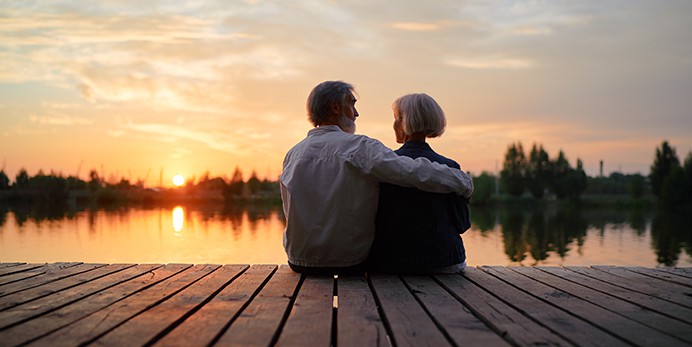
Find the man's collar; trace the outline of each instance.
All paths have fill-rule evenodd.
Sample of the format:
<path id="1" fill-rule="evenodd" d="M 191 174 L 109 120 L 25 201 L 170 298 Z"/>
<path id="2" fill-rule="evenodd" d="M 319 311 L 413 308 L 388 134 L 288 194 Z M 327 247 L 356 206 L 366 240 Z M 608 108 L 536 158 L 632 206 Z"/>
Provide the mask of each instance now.
<path id="1" fill-rule="evenodd" d="M 326 132 L 343 131 L 338 125 L 322 125 L 309 130 L 308 134 L 322 132 Z"/>

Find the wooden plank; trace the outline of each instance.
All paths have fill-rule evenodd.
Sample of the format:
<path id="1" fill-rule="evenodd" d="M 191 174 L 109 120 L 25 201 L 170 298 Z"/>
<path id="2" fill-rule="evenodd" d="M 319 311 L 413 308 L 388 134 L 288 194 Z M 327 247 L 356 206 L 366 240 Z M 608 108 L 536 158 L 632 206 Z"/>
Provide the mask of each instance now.
<path id="1" fill-rule="evenodd" d="M 205 303 L 210 300 L 212 296 L 249 267 L 248 265 L 226 265 L 193 283 L 167 300 L 136 316 L 91 343 L 95 346 L 102 346 L 125 345 L 132 346 L 149 345 L 200 307 Z"/>
<path id="2" fill-rule="evenodd" d="M 31 273 L 35 275 L 0 286 L 0 292 L 10 286 L 20 290 L 0 298 L 0 307 L 28 293 L 28 301 L 0 310 L 0 345 L 44 345 L 67 346 L 84 344 L 185 345 L 213 345 L 217 339 L 220 345 L 327 344 L 366 346 L 387 344 L 386 330 L 375 305 L 375 299 L 364 277 L 344 277 L 337 280 L 338 307 L 335 327 L 332 318 L 332 278 L 309 277 L 304 280 L 285 266 L 272 275 L 275 266 L 254 266 L 236 278 L 204 265 L 174 275 L 171 268 L 165 276 L 162 268 L 151 271 L 140 265 L 108 274 L 94 270 L 64 277 L 68 269 L 48 271 L 60 263 L 52 263 L 18 271 L 0 278 L 18 279 Z M 373 275 L 372 288 L 381 300 L 383 313 L 410 320 L 407 325 L 443 336 L 441 342 L 426 338 L 422 344 L 440 345 L 557 344 L 583 343 L 571 335 L 581 333 L 574 320 L 596 328 L 587 345 L 628 343 L 635 345 L 692 345 L 692 310 L 673 302 L 667 288 L 674 288 L 675 295 L 684 295 L 689 288 L 687 277 L 661 269 L 635 268 L 522 268 L 487 267 L 482 271 L 468 269 L 466 275 L 407 276 L 400 279 L 396 276 Z M 400 346 L 411 344 L 392 322 L 388 321 L 393 343 Z M 34 287 L 23 290 L 20 283 Z M 381 294 L 382 288 L 387 288 L 388 295 Z M 668 295 L 668 300 L 654 295 L 659 295 Z"/>
<path id="3" fill-rule="evenodd" d="M 306 346 L 310 345 L 323 346 L 329 346 L 331 343 L 332 332 L 334 293 L 334 278 L 330 276 L 316 276 L 314 277 L 308 277 L 304 280 L 296 297 L 296 299 L 279 337 L 277 344 L 281 346 Z"/>
<path id="4" fill-rule="evenodd" d="M 0 289 L 2 289 L 2 286 L 8 284 L 23 280 L 24 279 L 35 277 L 45 273 L 45 268 L 41 267 L 36 269 L 25 272 L 21 272 L 5 276 L 0 277 Z"/>
<path id="5" fill-rule="evenodd" d="M 2 296 L 2 293 L 7 291 L 2 287 L 8 284 L 44 274 L 46 271 L 53 270 L 57 268 L 68 267 L 76 265 L 80 263 L 52 263 L 26 271 L 18 272 L 10 275 L 0 276 L 0 296 Z"/>
<path id="6" fill-rule="evenodd" d="M 338 303 L 337 316 L 337 346 L 389 346 L 387 339 L 387 333 L 377 310 L 376 303 L 365 277 L 361 276 L 340 276 L 337 280 Z"/>
<path id="7" fill-rule="evenodd" d="M 445 288 L 449 292 L 467 307 L 498 334 L 514 345 L 539 346 L 561 346 L 572 345 L 568 341 L 527 317 L 490 293 L 494 288 L 483 289 L 464 276 L 453 274 L 455 275 L 438 275 L 434 276 Z M 466 273 L 472 272 L 476 273 L 476 277 L 483 275 L 473 268 L 467 268 Z"/>
<path id="8" fill-rule="evenodd" d="M 513 267 L 509 268 L 495 267 L 488 268 L 484 267 L 488 271 L 537 297 L 569 312 L 633 345 L 642 344 L 656 346 L 671 346 L 687 344 L 681 340 L 677 340 L 671 337 L 680 334 L 686 334 L 689 339 L 692 332 L 691 327 L 686 324 L 655 313 L 651 311 L 643 313 L 640 307 L 610 296 L 562 279 L 536 269 L 525 267 Z M 646 322 L 663 321 L 677 326 L 682 330 L 664 332 L 629 318 L 624 314 L 631 312 Z M 613 339 L 600 340 L 599 335 L 594 334 L 594 344 L 601 344 Z M 623 344 L 619 342 L 612 345 Z"/>
<path id="9" fill-rule="evenodd" d="M 536 267 L 539 269 L 579 285 L 584 286 L 608 295 L 621 299 L 639 306 L 641 311 L 642 307 L 662 315 L 688 323 L 692 323 L 692 311 L 686 308 L 655 297 L 635 292 L 629 290 L 582 274 L 581 272 L 598 271 L 593 269 L 570 267 L 566 268 L 548 267 Z M 659 329 L 653 322 L 641 321 L 641 322 L 650 326 Z M 612 302 L 608 305 L 615 305 Z"/>
<path id="10" fill-rule="evenodd" d="M 470 310 L 457 300 L 429 276 L 405 276 L 403 279 L 413 293 L 423 305 L 437 323 L 457 345 L 461 346 L 465 345 L 474 346 L 509 346 L 509 344 L 470 312 Z"/>
<path id="11" fill-rule="evenodd" d="M 38 264 L 34 263 L 30 263 L 32 264 L 25 264 L 8 267 L 0 268 L 0 276 L 5 276 L 17 273 L 31 270 L 46 266 L 47 266 L 47 263 Z"/>
<path id="12" fill-rule="evenodd" d="M 657 298 L 671 305 L 678 305 L 688 310 L 692 309 L 692 292 L 688 288 L 676 285 L 666 285 L 666 282 L 655 279 L 649 279 L 645 276 L 624 270 L 616 275 L 612 272 L 601 267 L 598 268 L 594 267 L 590 268 L 578 267 L 573 268 L 569 267 L 568 269 L 601 281 L 622 288 L 631 293 Z M 690 296 L 685 295 L 686 292 L 690 292 Z"/>
<path id="13" fill-rule="evenodd" d="M 5 285 L 0 287 L 0 297 L 26 290 L 63 279 L 71 276 L 89 271 L 107 265 L 105 264 L 91 264 L 69 263 L 55 263 L 43 268 L 40 273 L 25 279 L 21 281 Z M 31 271 L 21 273 L 19 274 L 31 273 Z M 65 267 L 64 264 L 70 265 Z"/>
<path id="14" fill-rule="evenodd" d="M 222 331 L 240 314 L 241 310 L 247 306 L 252 298 L 257 294 L 269 277 L 276 269 L 277 265 L 254 265 L 227 286 L 209 302 L 154 344 L 156 346 L 178 346 L 182 347 L 196 345 L 209 346 Z"/>
<path id="15" fill-rule="evenodd" d="M 692 268 L 683 268 L 671 267 L 668 267 L 664 268 L 657 268 L 656 270 L 677 275 L 683 277 L 688 278 L 692 278 Z"/>
<path id="16" fill-rule="evenodd" d="M 133 264 L 115 264 L 96 269 L 92 272 L 75 276 L 52 282 L 23 291 L 19 291 L 2 297 L 0 297 L 0 311 L 26 303 L 67 289 L 115 272 L 121 271 L 126 268 L 134 266 Z"/>
<path id="17" fill-rule="evenodd" d="M 110 305 L 159 282 L 189 267 L 190 265 L 170 264 L 163 267 L 154 269 L 128 281 L 120 284 L 79 301 L 43 315 L 19 325 L 0 331 L 0 340 L 9 345 L 18 345 L 27 343 L 68 325 L 90 314 Z"/>
<path id="18" fill-rule="evenodd" d="M 625 346 L 623 342 L 606 333 L 594 325 L 576 317 L 568 312 L 539 299 L 523 290 L 511 285 L 496 276 L 490 276 L 477 270 L 467 272 L 467 277 L 475 283 L 493 292 L 498 297 L 514 308 L 538 322 L 557 334 L 577 345 L 612 346 Z"/>
<path id="19" fill-rule="evenodd" d="M 7 262 L 5 263 L 0 263 L 0 269 L 3 269 L 7 267 L 11 267 L 25 264 L 26 263 L 16 262 Z"/>
<path id="20" fill-rule="evenodd" d="M 175 294 L 219 267 L 218 265 L 195 265 L 146 289 L 117 302 L 91 314 L 67 326 L 42 337 L 28 345 L 33 346 L 40 346 L 49 345 L 53 347 L 62 346 L 75 346 L 89 343 L 142 312 L 163 302 Z"/>
<path id="21" fill-rule="evenodd" d="M 624 269 L 655 278 L 685 286 L 692 287 L 692 277 L 687 277 L 678 275 L 678 274 L 658 269 L 639 267 L 624 267 Z"/>
<path id="22" fill-rule="evenodd" d="M 23 322 L 77 301 L 117 284 L 127 281 L 149 271 L 153 268 L 159 267 L 161 265 L 147 265 L 138 267 L 134 267 L 129 265 L 110 265 L 101 269 L 110 268 L 110 276 L 102 276 L 94 280 L 88 279 L 84 279 L 83 283 L 38 299 L 30 301 L 3 311 L 0 317 L 0 329 L 4 329 Z"/>
<path id="23" fill-rule="evenodd" d="M 661 279 L 651 277 L 619 267 L 609 266 L 592 266 L 603 273 L 593 273 L 592 276 L 628 289 L 660 298 L 686 307 L 692 309 L 692 288 L 668 282 Z"/>
<path id="24" fill-rule="evenodd" d="M 273 343 L 276 339 L 287 312 L 301 281 L 301 275 L 292 271 L 287 265 L 281 265 L 260 292 L 243 311 L 220 338 L 214 346 L 244 346 L 248 345 L 267 346 Z"/>
<path id="25" fill-rule="evenodd" d="M 438 328 L 398 276 L 386 274 L 371 274 L 369 278 L 371 282 L 374 294 L 379 303 L 382 315 L 391 332 L 390 338 L 393 344 L 399 346 L 445 346 L 451 344 Z"/>

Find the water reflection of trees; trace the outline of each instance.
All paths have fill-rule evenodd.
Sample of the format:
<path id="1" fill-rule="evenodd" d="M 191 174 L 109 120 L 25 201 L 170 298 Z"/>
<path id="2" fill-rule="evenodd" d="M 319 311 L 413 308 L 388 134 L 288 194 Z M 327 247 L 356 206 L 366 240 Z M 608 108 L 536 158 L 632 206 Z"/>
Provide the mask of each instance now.
<path id="1" fill-rule="evenodd" d="M 8 212 L 13 212 L 16 223 L 20 226 L 22 226 L 30 220 L 37 223 L 48 221 L 58 220 L 66 218 L 74 218 L 77 212 L 67 206 L 54 206 L 50 204 L 15 204 L 10 207 L 6 206 L 0 209 L 0 222 L 1 227 L 7 217 Z"/>
<path id="2" fill-rule="evenodd" d="M 547 259 L 552 251 L 564 259 L 570 250 L 570 245 L 574 243 L 578 248 L 583 245 L 586 234 L 587 224 L 578 209 L 566 209 L 534 208 L 526 209 L 508 208 L 499 212 L 499 216 L 504 242 L 505 253 L 511 262 L 521 263 L 530 255 L 535 261 L 534 265 Z"/>
<path id="3" fill-rule="evenodd" d="M 649 211 L 641 208 L 621 209 L 591 209 L 574 206 L 525 208 L 521 207 L 512 207 L 497 209 L 477 207 L 472 210 L 473 225 L 483 234 L 494 230 L 496 217 L 501 228 L 505 254 L 511 262 L 522 263 L 530 257 L 534 261 L 534 265 L 546 260 L 553 253 L 564 259 L 572 252 L 580 253 L 586 239 L 588 228 L 594 228 L 600 230 L 602 237 L 606 231 L 606 226 L 617 229 L 629 226 L 637 236 L 645 235 L 647 228 L 647 221 L 651 218 L 651 234 L 652 246 L 659 264 L 667 266 L 676 265 L 683 250 L 692 257 L 692 211 L 671 210 L 662 208 L 656 211 Z"/>
<path id="4" fill-rule="evenodd" d="M 97 208 L 70 206 L 62 204 L 15 204 L 9 205 L 0 203 L 0 228 L 7 222 L 8 213 L 12 212 L 16 224 L 21 227 L 30 221 L 38 224 L 42 222 L 77 218 L 78 214 L 84 212 L 86 216 L 88 225 L 93 229 L 98 221 L 98 212 L 104 212 L 117 215 L 120 220 L 128 219 L 128 213 L 135 210 L 171 209 L 175 206 L 141 206 L 115 205 L 102 208 Z M 202 204 L 190 205 L 183 207 L 191 213 L 186 213 L 186 219 L 190 220 L 192 212 L 200 216 L 200 221 L 204 223 L 214 220 L 220 220 L 229 221 L 234 228 L 239 228 L 243 222 L 243 217 L 246 213 L 251 230 L 255 230 L 258 222 L 272 218 L 272 214 L 278 212 L 280 220 L 285 223 L 280 206 L 274 203 L 255 202 L 251 203 L 223 204 Z"/>
<path id="5" fill-rule="evenodd" d="M 683 249 L 692 257 L 692 208 L 685 209 L 669 208 L 660 208 L 654 216 L 652 220 L 651 231 L 652 246 L 656 253 L 658 263 L 667 266 L 675 266 Z"/>
<path id="6" fill-rule="evenodd" d="M 475 228 L 479 229 L 482 234 L 484 234 L 488 231 L 493 230 L 496 224 L 496 216 L 495 209 L 488 208 L 486 205 L 482 207 L 473 209 L 472 218 L 472 222 Z"/>
<path id="7" fill-rule="evenodd" d="M 532 258 L 532 265 L 545 261 L 552 253 L 564 259 L 574 252 L 579 253 L 586 239 L 587 229 L 599 229 L 602 235 L 609 229 L 623 229 L 628 226 L 636 235 L 643 236 L 650 230 L 651 246 L 659 265 L 676 266 L 683 251 L 692 257 L 692 209 L 661 208 L 650 210 L 639 208 L 624 209 L 564 207 L 547 207 L 519 208 L 473 207 L 471 213 L 473 228 L 483 234 L 500 232 L 503 237 L 505 254 L 511 262 L 522 263 Z M 96 230 L 100 213 L 116 214 L 122 222 L 130 217 L 133 210 L 149 209 L 154 210 L 170 210 L 175 206 L 150 206 L 146 207 L 116 206 L 105 209 L 76 208 L 62 205 L 38 204 L 16 204 L 8 205 L 0 203 L 0 229 L 12 220 L 7 217 L 12 212 L 16 224 L 21 227 L 28 222 L 39 224 L 45 221 L 68 220 L 86 217 L 91 231 Z M 262 222 L 278 217 L 279 221 L 285 225 L 285 219 L 280 205 L 268 203 L 245 203 L 241 204 L 218 204 L 185 206 L 187 219 L 195 214 L 203 224 L 212 221 L 228 221 L 235 231 L 242 231 L 244 222 L 250 231 L 255 232 Z"/>

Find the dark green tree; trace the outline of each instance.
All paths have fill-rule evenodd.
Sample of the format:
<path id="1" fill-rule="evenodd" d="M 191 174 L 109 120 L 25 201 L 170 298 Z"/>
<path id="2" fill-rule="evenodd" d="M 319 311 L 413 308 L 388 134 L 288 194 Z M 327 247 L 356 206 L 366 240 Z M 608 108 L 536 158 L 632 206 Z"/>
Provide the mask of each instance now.
<path id="1" fill-rule="evenodd" d="M 10 188 L 10 180 L 6 173 L 5 174 L 4 170 L 0 170 L 0 190 L 9 190 Z"/>
<path id="2" fill-rule="evenodd" d="M 655 196 L 660 197 L 662 192 L 663 184 L 667 177 L 675 167 L 680 167 L 680 163 L 674 148 L 670 147 L 667 141 L 663 141 L 661 147 L 656 149 L 655 159 L 650 169 L 650 180 L 653 193 Z"/>
<path id="3" fill-rule="evenodd" d="M 16 175 L 15 179 L 15 183 L 13 186 L 20 190 L 28 188 L 29 182 L 29 176 L 27 172 L 23 167 Z"/>
<path id="4" fill-rule="evenodd" d="M 508 147 L 503 164 L 503 168 L 501 172 L 501 182 L 503 187 L 506 192 L 513 196 L 518 196 L 522 195 L 525 189 L 526 159 L 521 142 L 517 142 L 516 144 L 512 144 Z"/>
<path id="5" fill-rule="evenodd" d="M 66 178 L 68 189 L 69 190 L 79 190 L 86 189 L 88 186 L 87 182 L 84 181 L 74 176 L 70 176 Z"/>
<path id="6" fill-rule="evenodd" d="M 582 160 L 578 158 L 576 168 L 572 172 L 574 179 L 574 188 L 571 193 L 571 197 L 577 198 L 586 190 L 588 181 L 587 176 L 584 170 Z"/>
<path id="7" fill-rule="evenodd" d="M 485 204 L 489 203 L 495 191 L 496 177 L 484 171 L 480 176 L 473 177 L 474 189 L 472 200 L 474 204 Z"/>
<path id="8" fill-rule="evenodd" d="M 685 202 L 692 202 L 692 152 L 688 152 L 688 153 L 685 159 L 683 169 L 684 169 L 685 183 L 684 187 L 685 197 Z"/>
<path id="9" fill-rule="evenodd" d="M 67 180 L 60 175 L 53 174 L 45 175 L 41 169 L 36 175 L 28 178 L 27 186 L 26 187 L 30 193 L 30 199 L 42 203 L 57 203 L 66 200 L 68 196 Z"/>
<path id="10" fill-rule="evenodd" d="M 629 187 L 630 197 L 637 199 L 642 197 L 644 192 L 645 184 L 645 179 L 643 175 L 637 173 L 630 177 Z"/>
<path id="11" fill-rule="evenodd" d="M 251 174 L 251 176 L 246 183 L 249 190 L 251 194 L 255 194 L 261 189 L 262 183 L 258 178 L 255 170 L 253 170 Z"/>
<path id="12" fill-rule="evenodd" d="M 245 184 L 243 180 L 243 176 L 241 170 L 236 166 L 234 173 L 230 182 L 228 186 L 227 192 L 229 196 L 233 197 L 234 196 L 242 196 L 245 188 Z"/>
<path id="13" fill-rule="evenodd" d="M 664 202 L 670 204 L 683 204 L 686 200 L 686 195 L 685 188 L 686 182 L 685 177 L 685 173 L 682 167 L 678 166 L 674 166 L 665 178 L 661 186 L 659 198 Z"/>
<path id="14" fill-rule="evenodd" d="M 103 187 L 103 182 L 101 178 L 99 176 L 97 171 L 93 169 L 92 169 L 89 174 L 89 179 L 88 186 L 91 191 L 96 191 Z"/>
<path id="15" fill-rule="evenodd" d="M 545 191 L 550 185 L 552 175 L 551 170 L 551 164 L 548 153 L 544 149 L 542 145 L 533 144 L 529 157 L 526 172 L 526 185 L 531 194 L 536 198 L 543 198 Z"/>
<path id="16" fill-rule="evenodd" d="M 566 197 L 570 194 L 570 187 L 569 176 L 573 170 L 571 167 L 562 150 L 560 150 L 558 156 L 555 160 L 552 165 L 553 173 L 553 179 L 551 189 L 558 199 L 562 199 Z"/>
<path id="17" fill-rule="evenodd" d="M 261 190 L 267 192 L 274 191 L 278 192 L 279 190 L 279 186 L 278 182 L 274 182 L 265 177 L 265 178 L 261 183 Z"/>

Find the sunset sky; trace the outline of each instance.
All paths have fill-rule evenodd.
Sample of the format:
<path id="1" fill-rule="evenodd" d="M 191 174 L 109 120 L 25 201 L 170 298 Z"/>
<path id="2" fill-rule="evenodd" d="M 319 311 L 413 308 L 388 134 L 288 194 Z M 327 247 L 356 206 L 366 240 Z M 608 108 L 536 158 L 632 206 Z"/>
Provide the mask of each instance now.
<path id="1" fill-rule="evenodd" d="M 158 185 L 161 171 L 166 186 L 176 174 L 199 177 L 207 171 L 213 176 L 230 176 L 237 165 L 247 177 L 253 169 L 261 178 L 277 179 L 285 152 L 310 130 L 304 103 L 312 87 L 323 80 L 343 80 L 354 84 L 359 95 L 357 132 L 376 138 L 395 149 L 390 103 L 397 97 L 412 92 L 426 92 L 438 101 L 448 116 L 447 133 L 429 143 L 440 153 L 458 161 L 464 169 L 478 175 L 484 170 L 494 172 L 510 142 L 521 141 L 527 151 L 534 142 L 542 143 L 553 158 L 561 148 L 573 165 L 581 157 L 589 175 L 597 175 L 599 159 L 605 162 L 605 174 L 615 171 L 648 174 L 656 146 L 668 139 L 682 160 L 692 148 L 692 1 L 419 1 L 204 1 L 0 1 L 0 164 L 12 180 L 22 166 L 32 175 L 40 169 L 86 178 L 92 168 L 109 178 L 146 179 L 148 185 Z"/>

